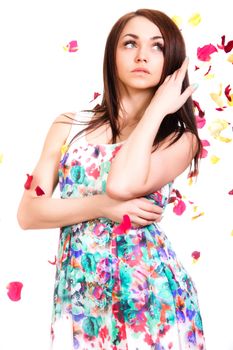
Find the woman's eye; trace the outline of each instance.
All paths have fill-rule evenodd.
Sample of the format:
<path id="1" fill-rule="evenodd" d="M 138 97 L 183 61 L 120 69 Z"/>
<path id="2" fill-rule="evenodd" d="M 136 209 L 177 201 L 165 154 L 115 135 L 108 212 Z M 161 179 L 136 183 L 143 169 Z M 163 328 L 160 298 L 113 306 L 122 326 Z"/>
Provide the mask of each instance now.
<path id="1" fill-rule="evenodd" d="M 163 51 L 164 48 L 162 44 L 160 43 L 155 43 L 154 42 L 153 47 L 155 50 Z"/>
<path id="2" fill-rule="evenodd" d="M 133 41 L 128 41 L 124 43 L 124 46 L 127 48 L 134 48 L 136 45 L 137 44 Z"/>

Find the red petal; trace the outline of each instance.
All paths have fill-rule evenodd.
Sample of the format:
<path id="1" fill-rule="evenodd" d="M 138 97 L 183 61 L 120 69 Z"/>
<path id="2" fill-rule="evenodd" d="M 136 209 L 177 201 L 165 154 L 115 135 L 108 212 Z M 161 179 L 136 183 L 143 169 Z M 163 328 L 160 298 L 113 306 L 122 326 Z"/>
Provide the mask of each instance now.
<path id="1" fill-rule="evenodd" d="M 195 71 L 201 68 L 199 68 L 199 67 L 195 65 Z"/>
<path id="2" fill-rule="evenodd" d="M 27 179 L 24 185 L 24 187 L 27 191 L 28 190 L 30 189 L 33 178 L 33 175 L 25 174 L 27 175 Z"/>
<path id="3" fill-rule="evenodd" d="M 228 53 L 232 50 L 233 46 L 233 40 L 232 40 L 228 42 L 227 45 L 224 46 L 224 50 L 227 54 Z"/>
<path id="4" fill-rule="evenodd" d="M 204 45 L 203 47 L 199 47 L 197 50 L 197 56 L 199 60 L 204 61 L 210 61 L 211 59 L 210 55 L 215 52 L 217 52 L 217 48 L 213 45 L 211 44 L 207 44 L 209 45 Z"/>
<path id="5" fill-rule="evenodd" d="M 41 196 L 45 194 L 45 192 L 39 187 L 41 186 L 37 186 L 35 189 L 37 196 Z"/>
<path id="6" fill-rule="evenodd" d="M 173 207 L 173 212 L 177 215 L 182 215 L 186 208 L 186 204 L 181 200 L 179 200 L 177 204 Z"/>
<path id="7" fill-rule="evenodd" d="M 229 195 L 233 195 L 233 189 L 228 192 Z"/>
<path id="8" fill-rule="evenodd" d="M 200 255 L 200 252 L 199 251 L 195 251 L 192 253 L 192 257 L 196 260 L 199 259 Z"/>
<path id="9" fill-rule="evenodd" d="M 203 75 L 205 76 L 209 74 L 207 73 L 209 73 L 211 69 L 211 65 L 210 65 L 207 72 Z"/>
<path id="10" fill-rule="evenodd" d="M 224 91 L 225 95 L 230 102 L 231 102 L 231 98 L 230 94 L 231 88 L 229 83 L 228 87 L 227 85 Z"/>
<path id="11" fill-rule="evenodd" d="M 54 262 L 53 262 L 49 260 L 47 261 L 52 265 L 56 265 L 57 259 L 56 255 L 54 258 Z"/>
<path id="12" fill-rule="evenodd" d="M 21 282 L 10 282 L 7 286 L 8 291 L 7 294 L 9 298 L 13 301 L 19 301 L 21 298 L 21 292 L 23 285 Z"/>

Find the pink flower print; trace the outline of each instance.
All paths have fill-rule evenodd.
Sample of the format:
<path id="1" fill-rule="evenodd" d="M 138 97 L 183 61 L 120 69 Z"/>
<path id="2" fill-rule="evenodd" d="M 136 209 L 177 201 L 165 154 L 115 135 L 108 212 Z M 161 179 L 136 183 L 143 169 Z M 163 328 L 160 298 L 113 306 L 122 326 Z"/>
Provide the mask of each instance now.
<path id="1" fill-rule="evenodd" d="M 95 179 L 99 179 L 98 178 L 100 174 L 100 172 L 98 168 L 95 167 L 97 166 L 93 163 L 91 166 L 86 168 L 86 171 L 88 175 L 94 177 Z"/>

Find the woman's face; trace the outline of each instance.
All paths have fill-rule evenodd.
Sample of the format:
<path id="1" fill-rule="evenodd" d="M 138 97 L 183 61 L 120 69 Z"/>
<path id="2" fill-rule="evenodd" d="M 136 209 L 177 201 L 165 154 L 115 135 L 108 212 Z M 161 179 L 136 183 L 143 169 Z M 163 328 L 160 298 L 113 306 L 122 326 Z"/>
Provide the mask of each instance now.
<path id="1" fill-rule="evenodd" d="M 127 90 L 131 89 L 142 90 L 154 88 L 160 80 L 163 68 L 164 60 L 163 50 L 164 42 L 159 28 L 153 23 L 143 16 L 137 16 L 128 21 L 121 34 L 118 43 L 116 51 L 116 65 L 118 77 L 120 83 L 120 87 L 123 85 Z"/>

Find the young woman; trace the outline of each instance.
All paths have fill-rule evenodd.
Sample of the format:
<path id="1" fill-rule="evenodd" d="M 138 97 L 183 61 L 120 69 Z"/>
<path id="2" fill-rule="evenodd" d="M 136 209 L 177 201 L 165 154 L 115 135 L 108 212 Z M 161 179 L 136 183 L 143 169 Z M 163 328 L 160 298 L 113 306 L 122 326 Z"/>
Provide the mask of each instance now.
<path id="1" fill-rule="evenodd" d="M 187 70 L 188 66 L 183 39 L 179 30 L 170 18 L 162 12 L 148 9 L 142 9 L 125 15 L 116 22 L 107 39 L 104 61 L 104 91 L 102 103 L 82 116 L 64 113 L 55 120 L 48 133 L 40 159 L 33 173 L 32 183 L 24 193 L 18 211 L 18 219 L 22 229 L 35 229 L 61 227 L 57 263 L 52 329 L 53 349 L 60 348 L 63 341 L 63 350 L 74 349 L 153 350 L 205 349 L 203 331 L 196 290 L 191 279 L 177 258 L 166 236 L 157 224 L 168 201 L 174 179 L 193 163 L 197 173 L 201 144 L 196 127 L 191 96 L 197 86 L 189 85 Z M 51 197 L 59 180 L 61 191 L 61 199 Z M 39 186 L 45 194 L 38 197 L 34 189 Z"/>

